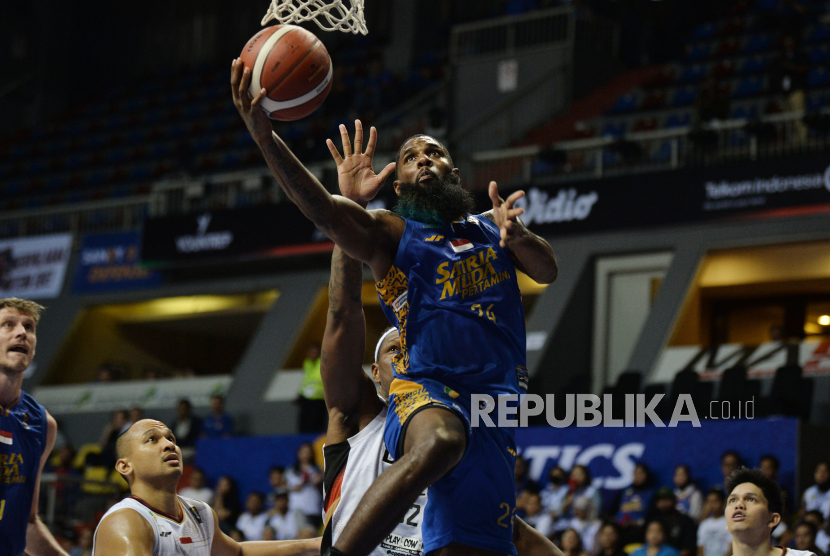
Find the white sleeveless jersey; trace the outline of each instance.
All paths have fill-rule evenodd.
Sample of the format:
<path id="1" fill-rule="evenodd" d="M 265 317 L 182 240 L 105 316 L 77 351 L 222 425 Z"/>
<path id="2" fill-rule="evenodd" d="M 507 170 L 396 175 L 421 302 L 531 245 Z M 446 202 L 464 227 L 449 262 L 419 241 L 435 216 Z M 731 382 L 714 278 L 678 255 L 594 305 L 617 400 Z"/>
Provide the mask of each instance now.
<path id="1" fill-rule="evenodd" d="M 336 542 L 367 490 L 378 476 L 393 463 L 384 444 L 383 437 L 386 414 L 385 408 L 373 421 L 357 434 L 340 443 L 330 446 L 324 446 L 324 501 L 323 515 L 325 524 L 322 553 Z M 406 513 L 405 517 L 371 554 L 371 556 L 423 556 L 423 547 L 421 532 L 421 522 L 427 499 L 425 490 Z"/>
<path id="2" fill-rule="evenodd" d="M 211 508 L 203 502 L 179 496 L 182 519 L 178 522 L 175 517 L 152 508 L 135 497 L 126 498 L 108 510 L 102 519 L 115 512 L 126 509 L 134 510 L 148 521 L 154 531 L 153 556 L 210 556 L 214 531 L 214 522 Z M 92 556 L 95 556 L 95 543 L 97 539 L 97 528 L 93 543 Z"/>

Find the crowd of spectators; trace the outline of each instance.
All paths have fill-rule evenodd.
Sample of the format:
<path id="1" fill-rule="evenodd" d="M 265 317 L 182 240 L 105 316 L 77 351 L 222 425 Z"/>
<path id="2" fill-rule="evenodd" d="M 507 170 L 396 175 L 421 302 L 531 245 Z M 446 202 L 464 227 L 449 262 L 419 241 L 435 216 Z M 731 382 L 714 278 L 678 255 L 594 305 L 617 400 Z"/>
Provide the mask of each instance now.
<path id="1" fill-rule="evenodd" d="M 683 463 L 674 468 L 671 484 L 656 484 L 654 475 L 644 463 L 638 463 L 633 470 L 630 486 L 619 491 L 612 503 L 604 505 L 600 490 L 593 486 L 590 471 L 584 465 L 575 465 L 568 471 L 557 465 L 550 469 L 543 485 L 529 478 L 527 464 L 520 456 L 516 465 L 517 513 L 532 526 L 550 538 L 569 556 L 724 556 L 730 554 L 732 538 L 726 527 L 725 511 L 727 499 L 722 484 L 700 485 L 694 479 L 693 470 Z M 815 468 L 814 485 L 805 491 L 798 506 L 793 509 L 790 495 L 782 488 L 785 510 L 781 523 L 773 532 L 774 544 L 812 552 L 819 556 L 824 556 L 830 546 L 830 466 L 823 461 Z M 724 479 L 745 463 L 737 452 L 728 451 L 721 456 L 720 469 Z M 779 462 L 773 455 L 764 455 L 756 464 L 768 478 L 778 481 Z"/>

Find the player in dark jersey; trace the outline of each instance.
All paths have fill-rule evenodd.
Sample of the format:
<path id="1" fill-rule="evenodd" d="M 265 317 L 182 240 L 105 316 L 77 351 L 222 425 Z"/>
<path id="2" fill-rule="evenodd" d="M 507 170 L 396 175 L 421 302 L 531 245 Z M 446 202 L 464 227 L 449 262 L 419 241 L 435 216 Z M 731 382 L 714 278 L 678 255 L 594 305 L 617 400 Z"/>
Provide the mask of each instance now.
<path id="1" fill-rule="evenodd" d="M 329 411 L 329 425 L 326 436 L 325 521 L 322 550 L 327 550 L 336 539 L 343 520 L 348 519 L 371 483 L 391 464 L 382 441 L 386 410 L 385 403 L 393 377 L 392 356 L 401 351 L 400 334 L 393 327 L 382 334 L 375 347 L 371 381 L 362 369 L 365 346 L 365 322 L 362 301 L 363 264 L 345 255 L 339 247 L 334 247 L 329 285 L 329 307 L 323 340 L 321 369 L 326 401 Z M 393 531 L 371 554 L 379 556 L 415 556 L 424 553 L 421 541 L 422 496 Z M 512 534 L 519 556 L 562 556 L 562 552 L 552 542 L 518 517 Z"/>
<path id="2" fill-rule="evenodd" d="M 516 453 L 512 430 L 470 426 L 471 394 L 518 394 L 528 375 L 524 363 L 524 322 L 515 273 L 518 268 L 540 283 L 552 283 L 559 271 L 550 244 L 527 230 L 517 218 L 523 210 L 512 208 L 522 191 L 500 200 L 495 182 L 490 183 L 491 214 L 474 216 L 472 198 L 460 186 L 460 175 L 444 145 L 429 136 L 416 136 L 406 141 L 398 152 L 396 191 L 401 198 L 397 214 L 389 211 L 368 211 L 347 198 L 331 196 L 272 130 L 271 124 L 259 107 L 264 89 L 252 100 L 248 97 L 251 74 L 238 60 L 233 61 L 231 81 L 233 100 L 280 186 L 305 215 L 351 257 L 370 265 L 386 313 L 401 331 L 401 352 L 395 361 L 385 433 L 386 445 L 396 462 L 372 484 L 330 553 L 365 556 L 389 534 L 424 488 L 432 486 L 422 528 L 425 553 L 437 551 L 447 554 L 515 554 L 512 532 L 515 510 L 513 471 Z M 376 176 L 371 166 L 376 132 L 373 128 L 364 154 L 362 126 L 357 121 L 354 153 L 345 126 L 341 126 L 344 158 L 329 144 L 337 161 L 341 190 L 350 188 L 357 192 L 349 197 L 365 200 L 361 192 L 376 189 L 395 168 L 392 163 Z"/>
<path id="3" fill-rule="evenodd" d="M 23 375 L 33 360 L 37 342 L 36 329 L 43 307 L 31 301 L 14 298 L 0 299 L 0 556 L 19 556 L 25 553 L 31 556 L 56 555 L 67 556 L 38 516 L 38 499 L 41 474 L 55 441 L 57 425 L 53 417 L 27 393 L 22 390 Z"/>

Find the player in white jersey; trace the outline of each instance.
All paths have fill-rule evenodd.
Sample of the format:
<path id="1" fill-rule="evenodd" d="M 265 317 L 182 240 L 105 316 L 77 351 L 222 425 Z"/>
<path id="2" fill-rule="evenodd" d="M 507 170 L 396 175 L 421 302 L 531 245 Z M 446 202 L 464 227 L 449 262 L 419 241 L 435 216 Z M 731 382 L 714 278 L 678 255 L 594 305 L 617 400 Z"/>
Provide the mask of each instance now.
<path id="1" fill-rule="evenodd" d="M 329 418 L 324 457 L 324 518 L 323 551 L 333 545 L 371 484 L 392 462 L 383 440 L 389 386 L 392 380 L 392 356 L 401 349 L 399 333 L 394 329 L 389 329 L 376 344 L 371 381 L 362 369 L 365 347 L 365 323 L 362 302 L 363 263 L 350 258 L 336 246 L 332 258 L 329 288 L 329 308 L 321 355 L 321 372 Z M 395 528 L 371 554 L 375 556 L 422 556 L 423 550 L 420 527 L 427 496 L 426 490 L 418 498 Z M 514 542 L 520 556 L 564 556 L 547 538 L 518 518 L 514 528 Z M 353 188 L 341 191 L 345 196 L 364 206 L 372 199 L 383 182 L 368 185 L 355 183 Z M 346 162 L 371 167 L 371 156 L 358 152 L 346 157 Z M 371 136 L 367 145 L 367 153 L 373 152 L 375 137 Z"/>
<path id="2" fill-rule="evenodd" d="M 116 449 L 118 458 L 115 469 L 124 476 L 130 487 L 131 496 L 111 508 L 105 515 L 96 529 L 93 544 L 93 556 L 314 556 L 319 554 L 320 539 L 238 543 L 220 531 L 216 514 L 207 504 L 177 495 L 177 486 L 182 474 L 182 455 L 171 430 L 159 421 L 145 419 L 135 423 L 118 438 Z"/>
<path id="3" fill-rule="evenodd" d="M 765 477 L 760 470 L 742 467 L 731 474 L 726 480 L 725 489 L 728 494 L 725 512 L 727 530 L 732 534 L 732 556 L 816 556 L 811 552 L 790 549 L 771 545 L 771 534 L 781 521 L 782 503 L 780 488 L 776 482 Z"/>

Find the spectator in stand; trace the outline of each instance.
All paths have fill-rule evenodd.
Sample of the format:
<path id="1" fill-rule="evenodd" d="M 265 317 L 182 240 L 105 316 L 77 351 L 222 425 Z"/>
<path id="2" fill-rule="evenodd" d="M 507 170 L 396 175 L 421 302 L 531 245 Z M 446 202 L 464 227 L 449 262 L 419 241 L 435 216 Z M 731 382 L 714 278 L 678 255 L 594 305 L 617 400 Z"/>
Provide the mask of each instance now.
<path id="1" fill-rule="evenodd" d="M 321 512 L 322 506 L 322 495 L 321 491 L 323 476 L 321 471 L 314 461 L 313 449 L 311 444 L 305 443 L 298 448 L 296 463 L 286 471 L 286 480 L 289 491 L 289 507 L 293 510 L 300 510 L 313 527 L 319 527 L 322 522 Z"/>
<path id="2" fill-rule="evenodd" d="M 794 548 L 798 550 L 811 552 L 817 556 L 826 556 L 825 552 L 817 546 L 816 541 L 818 530 L 814 523 L 802 520 L 797 523 L 794 529 Z"/>
<path id="3" fill-rule="evenodd" d="M 801 519 L 801 521 L 811 522 L 817 529 L 816 542 L 817 547 L 826 553 L 830 552 L 830 530 L 830 521 L 826 525 L 822 513 L 818 510 L 812 510 L 805 513 Z"/>
<path id="4" fill-rule="evenodd" d="M 575 465 L 571 470 L 568 484 L 569 490 L 563 505 L 562 517 L 569 519 L 575 517 L 575 512 L 573 506 L 573 502 L 580 497 L 584 497 L 592 500 L 592 515 L 589 516 L 591 520 L 595 519 L 601 512 L 601 499 L 599 490 L 592 485 L 592 477 L 588 468 L 583 465 Z"/>
<path id="5" fill-rule="evenodd" d="M 314 343 L 308 347 L 306 356 L 303 362 L 303 377 L 297 401 L 300 409 L 299 420 L 299 432 L 326 432 L 328 414 L 323 394 L 323 386 L 320 369 L 320 363 L 321 347 L 319 343 Z"/>
<path id="6" fill-rule="evenodd" d="M 656 519 L 648 522 L 646 529 L 645 536 L 646 544 L 632 552 L 630 556 L 679 556 L 679 551 L 667 542 L 667 527 L 662 521 Z"/>
<path id="7" fill-rule="evenodd" d="M 789 518 L 788 505 L 789 495 L 786 490 L 782 487 L 778 481 L 778 474 L 780 466 L 779 460 L 774 456 L 768 455 L 761 456 L 759 467 L 762 474 L 768 479 L 774 481 L 779 487 L 782 502 L 781 519 L 780 524 L 772 531 L 772 537 L 776 539 L 779 545 L 784 546 L 789 546 L 793 538 L 793 534 L 788 527 Z"/>
<path id="8" fill-rule="evenodd" d="M 93 530 L 88 527 L 84 527 L 79 531 L 77 544 L 70 552 L 70 556 L 92 556 L 92 548 L 94 537 Z"/>
<path id="9" fill-rule="evenodd" d="M 576 530 L 581 537 L 584 550 L 589 553 L 594 553 L 595 540 L 603 523 L 596 517 L 598 513 L 594 508 L 592 499 L 585 497 L 577 497 L 572 504 L 575 516 L 565 523 L 565 528 L 570 528 Z"/>
<path id="10" fill-rule="evenodd" d="M 246 541 L 245 535 L 238 529 L 230 529 L 230 533 L 228 533 L 228 536 L 234 540 L 239 543 Z"/>
<path id="11" fill-rule="evenodd" d="M 695 97 L 694 106 L 694 123 L 695 130 L 699 130 L 700 126 L 704 124 L 708 124 L 715 120 L 727 120 L 730 116 L 730 103 L 728 89 L 719 83 L 713 75 L 709 75 L 706 79 Z"/>
<path id="12" fill-rule="evenodd" d="M 524 509 L 525 515 L 523 518 L 529 525 L 539 531 L 546 536 L 550 536 L 553 532 L 553 523 L 549 514 L 542 505 L 541 495 L 538 493 L 526 493 L 524 496 Z"/>
<path id="13" fill-rule="evenodd" d="M 809 69 L 809 58 L 798 46 L 795 35 L 786 35 L 782 38 L 780 56 L 773 70 L 773 91 L 781 93 L 784 97 L 784 109 L 788 112 L 806 111 L 806 96 L 807 80 Z M 794 122 L 796 133 L 794 139 L 797 144 L 803 144 L 807 138 L 807 128 L 800 118 Z"/>
<path id="14" fill-rule="evenodd" d="M 634 470 L 632 484 L 620 493 L 617 506 L 618 510 L 615 517 L 616 522 L 621 528 L 623 545 L 643 542 L 645 533 L 645 522 L 648 515 L 651 510 L 654 493 L 650 471 L 644 463 L 638 463 Z"/>
<path id="15" fill-rule="evenodd" d="M 289 497 L 287 491 L 276 493 L 274 500 L 274 507 L 271 511 L 268 523 L 275 531 L 277 540 L 288 540 L 298 538 L 301 529 L 308 527 L 304 514 L 298 510 L 291 510 L 289 507 Z"/>
<path id="16" fill-rule="evenodd" d="M 722 485 L 726 484 L 726 479 L 736 470 L 741 466 L 742 462 L 741 458 L 738 453 L 732 450 L 728 450 L 722 454 L 720 462 L 721 471 L 723 476 L 723 480 L 721 484 Z"/>
<path id="17" fill-rule="evenodd" d="M 236 521 L 239 514 L 239 495 L 237 486 L 234 480 L 230 477 L 226 475 L 218 479 L 214 493 L 212 508 L 216 511 L 218 518 L 220 529 L 233 539 L 235 537 L 230 533 L 234 530 Z"/>
<path id="18" fill-rule="evenodd" d="M 69 444 L 65 444 L 55 451 L 55 455 L 47 462 L 44 471 L 50 473 L 54 474 L 60 479 L 64 479 L 80 477 L 81 473 L 74 465 L 74 461 L 76 454 L 75 449 Z M 74 506 L 77 500 L 79 489 L 78 483 L 70 481 L 59 480 L 55 485 L 56 503 L 56 510 L 61 514 L 67 514 Z M 54 460 L 54 465 L 51 465 Z"/>
<path id="19" fill-rule="evenodd" d="M 661 488 L 655 495 L 655 518 L 660 520 L 665 526 L 665 542 L 678 550 L 681 556 L 695 556 L 697 547 L 697 526 L 693 519 L 683 514 L 678 511 L 676 498 L 672 490 L 668 488 Z M 648 530 L 645 535 L 648 536 Z"/>
<path id="20" fill-rule="evenodd" d="M 563 468 L 557 465 L 552 468 L 549 473 L 549 480 L 547 485 L 540 493 L 543 506 L 549 513 L 554 520 L 559 518 L 563 505 L 569 489 L 567 483 L 566 473 Z"/>
<path id="21" fill-rule="evenodd" d="M 144 410 L 140 407 L 134 405 L 129 411 L 129 425 L 145 418 Z"/>
<path id="22" fill-rule="evenodd" d="M 269 525 L 266 525 L 263 530 L 263 535 L 261 540 L 265 541 L 269 541 L 278 540 L 276 532 L 274 528 Z"/>
<path id="23" fill-rule="evenodd" d="M 559 545 L 565 556 L 587 556 L 583 546 L 582 540 L 578 532 L 571 528 L 569 528 L 562 532 Z"/>
<path id="24" fill-rule="evenodd" d="M 601 527 L 596 539 L 594 556 L 626 556 L 626 554 L 622 549 L 622 532 L 619 526 L 613 522 L 608 522 Z"/>
<path id="25" fill-rule="evenodd" d="M 288 485 L 285 479 L 285 469 L 281 466 L 272 466 L 269 471 L 269 482 L 271 489 L 267 497 L 266 507 L 270 512 L 275 506 L 276 496 L 282 493 L 288 493 Z"/>
<path id="26" fill-rule="evenodd" d="M 205 502 L 209 505 L 213 503 L 214 491 L 206 486 L 206 478 L 204 472 L 199 468 L 194 467 L 190 474 L 190 485 L 180 490 L 178 494 L 185 497 Z"/>
<path id="27" fill-rule="evenodd" d="M 700 491 L 691 479 L 691 473 L 688 466 L 681 464 L 674 469 L 673 482 L 675 486 L 674 493 L 677 499 L 677 509 L 682 513 L 689 516 L 696 522 L 700 522 L 703 505 L 703 497 Z"/>
<path id="28" fill-rule="evenodd" d="M 817 464 L 814 473 L 814 484 L 805 491 L 802 498 L 802 512 L 808 512 L 812 510 L 817 510 L 821 512 L 823 517 L 823 521 L 827 520 L 830 515 L 830 466 L 825 460 Z"/>
<path id="29" fill-rule="evenodd" d="M 232 418 L 225 412 L 224 405 L 224 399 L 221 395 L 215 394 L 210 397 L 211 403 L 211 413 L 202 420 L 201 435 L 204 438 L 229 438 L 233 436 L 234 432 L 233 430 L 234 426 Z"/>
<path id="30" fill-rule="evenodd" d="M 101 465 L 111 469 L 117 460 L 115 447 L 118 436 L 130 426 L 129 413 L 126 409 L 122 409 L 113 412 L 110 422 L 103 429 L 99 442 L 101 449 Z"/>
<path id="31" fill-rule="evenodd" d="M 732 549 L 732 535 L 726 528 L 727 524 L 725 516 L 725 494 L 721 489 L 716 488 L 708 491 L 702 513 L 702 518 L 697 533 L 697 556 L 728 556 Z"/>
<path id="32" fill-rule="evenodd" d="M 529 476 L 529 470 L 527 462 L 521 455 L 518 455 L 516 459 L 516 464 L 514 470 L 514 475 L 516 486 L 517 500 L 522 491 L 541 493 L 541 486 Z"/>
<path id="33" fill-rule="evenodd" d="M 269 519 L 268 513 L 264 511 L 265 496 L 260 492 L 255 491 L 250 493 L 246 499 L 246 511 L 241 514 L 237 520 L 235 527 L 244 533 L 246 539 L 251 541 L 262 540 L 263 530 L 267 524 Z"/>
<path id="34" fill-rule="evenodd" d="M 198 418 L 193 415 L 191 402 L 185 398 L 181 398 L 177 404 L 176 419 L 171 427 L 176 437 L 177 443 L 181 450 L 185 462 L 191 461 L 195 455 L 195 445 L 200 433 L 200 424 Z"/>

